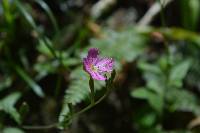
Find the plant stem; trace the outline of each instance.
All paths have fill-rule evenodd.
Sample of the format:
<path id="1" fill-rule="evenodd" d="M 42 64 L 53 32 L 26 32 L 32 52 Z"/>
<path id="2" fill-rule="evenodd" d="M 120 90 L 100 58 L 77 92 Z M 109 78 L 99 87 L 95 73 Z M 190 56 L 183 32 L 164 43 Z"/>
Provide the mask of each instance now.
<path id="1" fill-rule="evenodd" d="M 92 106 L 95 102 L 95 97 L 94 94 L 95 96 L 94 92 L 95 94 L 94 89 L 94 79 L 93 81 L 92 77 L 90 77 L 89 84 L 90 89 L 91 93 L 90 92 L 91 102 Z"/>
<path id="2" fill-rule="evenodd" d="M 97 105 L 102 101 L 105 99 L 105 98 L 109 93 L 108 89 L 109 90 L 108 88 L 106 92 L 100 99 L 99 97 L 99 101 L 98 99 L 93 105 L 92 103 L 88 106 L 83 109 L 75 114 L 74 115 L 73 117 L 76 117 L 83 113 L 87 111 L 93 107 Z"/>
<path id="3" fill-rule="evenodd" d="M 161 19 L 162 27 L 165 27 L 166 26 L 164 14 L 164 4 L 165 0 L 158 0 L 159 3 L 161 7 L 161 10 L 160 15 Z M 162 1 L 164 2 L 161 2 Z"/>
<path id="4" fill-rule="evenodd" d="M 58 96 L 60 92 L 62 80 L 62 77 L 59 75 L 58 75 L 56 84 L 55 93 L 55 98 L 57 99 Z"/>
<path id="5" fill-rule="evenodd" d="M 73 115 L 70 119 L 72 119 L 79 116 L 80 115 L 92 108 L 97 105 L 106 98 L 106 97 L 109 93 L 112 87 L 113 86 L 108 86 L 107 85 L 105 94 L 96 101 L 97 102 L 91 103 L 86 107 L 80 111 L 74 114 Z M 57 122 L 58 123 L 54 123 L 50 125 L 40 126 L 30 126 L 26 125 L 22 126 L 23 129 L 32 130 L 44 130 L 48 129 L 55 128 L 60 124 Z"/>

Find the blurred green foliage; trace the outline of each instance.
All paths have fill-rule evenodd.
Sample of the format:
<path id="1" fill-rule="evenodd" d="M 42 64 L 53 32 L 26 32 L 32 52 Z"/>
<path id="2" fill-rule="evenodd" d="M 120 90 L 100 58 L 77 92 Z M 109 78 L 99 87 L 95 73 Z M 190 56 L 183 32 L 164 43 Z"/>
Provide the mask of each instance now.
<path id="1" fill-rule="evenodd" d="M 185 0 L 180 0 L 181 9 L 182 21 L 183 26 L 187 29 L 191 30 L 195 30 L 198 26 L 199 19 L 200 13 L 200 1 L 198 0 L 189 0 L 191 1 Z"/>
<path id="2" fill-rule="evenodd" d="M 190 126 L 194 119 L 198 118 L 200 114 L 200 87 L 199 83 L 200 79 L 200 63 L 199 59 L 200 55 L 200 43 L 199 34 L 195 31 L 199 31 L 200 0 L 180 0 L 177 2 L 180 9 L 180 27 L 169 27 L 153 26 L 139 27 L 135 24 L 114 29 L 106 25 L 106 20 L 96 20 L 100 25 L 92 21 L 87 13 L 82 13 L 73 9 L 69 10 L 63 6 L 65 1 L 59 1 L 53 2 L 62 5 L 63 10 L 62 14 L 49 6 L 51 2 L 40 0 L 29 1 L 19 0 L 2 0 L 0 6 L 0 114 L 0 132 L 7 133 L 23 133 L 27 131 L 22 128 L 22 125 L 43 125 L 51 123 L 53 121 L 58 121 L 62 129 L 67 127 L 74 128 L 65 123 L 70 116 L 73 110 L 78 110 L 89 102 L 89 88 L 88 84 L 89 78 L 88 74 L 82 69 L 82 58 L 86 56 L 88 48 L 92 47 L 96 47 L 100 49 L 102 55 L 115 58 L 115 65 L 117 72 L 117 76 L 115 80 L 115 89 L 105 102 L 105 107 L 109 106 L 111 107 L 120 105 L 119 103 L 129 106 L 127 114 L 123 112 L 118 116 L 128 115 L 131 121 L 128 121 L 134 131 L 141 133 L 186 133 L 199 132 L 198 127 L 200 123 Z M 104 82 L 95 81 L 95 93 L 97 97 L 103 92 Z M 87 122 L 84 126 L 93 125 L 88 122 L 91 114 L 86 114 L 87 120 L 81 116 L 82 123 Z M 97 27 L 91 27 L 88 23 L 94 23 Z M 122 111 L 127 109 L 120 106 Z M 113 95 L 117 97 L 113 102 Z M 97 127 L 103 128 L 103 124 Z M 94 31 L 99 28 L 99 32 Z M 108 115 L 116 116 L 112 113 Z M 105 126 L 106 130 L 111 131 Z M 114 112 L 118 112 L 117 108 Z M 102 112 L 107 114 L 107 111 Z"/>

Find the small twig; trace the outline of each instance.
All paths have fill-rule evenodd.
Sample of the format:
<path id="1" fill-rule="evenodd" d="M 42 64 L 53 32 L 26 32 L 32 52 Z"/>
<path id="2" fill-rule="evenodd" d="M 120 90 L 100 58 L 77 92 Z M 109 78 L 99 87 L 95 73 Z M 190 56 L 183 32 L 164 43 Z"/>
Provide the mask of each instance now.
<path id="1" fill-rule="evenodd" d="M 150 23 L 153 19 L 162 9 L 163 8 L 165 7 L 173 1 L 174 0 L 161 0 L 163 1 L 162 4 L 163 7 L 160 6 L 162 5 L 158 2 L 155 2 L 149 9 L 146 13 L 140 20 L 138 23 L 139 26 L 144 26 L 150 24 Z"/>

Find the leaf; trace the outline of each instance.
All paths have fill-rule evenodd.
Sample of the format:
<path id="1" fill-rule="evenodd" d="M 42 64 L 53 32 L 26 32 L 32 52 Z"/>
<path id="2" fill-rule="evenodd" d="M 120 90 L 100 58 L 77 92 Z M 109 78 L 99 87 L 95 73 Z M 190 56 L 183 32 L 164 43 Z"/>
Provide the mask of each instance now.
<path id="1" fill-rule="evenodd" d="M 66 90 L 65 101 L 65 102 L 70 103 L 73 105 L 77 105 L 76 104 L 81 102 L 82 101 L 88 96 L 90 91 L 89 88 L 89 76 L 82 68 L 78 68 L 72 72 L 70 76 L 72 80 L 70 85 L 68 89 Z M 101 88 L 104 84 L 104 82 L 102 81 L 96 81 L 95 84 L 95 89 L 97 90 L 101 89 Z"/>
<path id="2" fill-rule="evenodd" d="M 42 0 L 35 0 L 45 11 L 49 17 L 52 22 L 53 25 L 56 33 L 60 32 L 59 31 L 58 26 L 56 19 L 48 5 Z"/>
<path id="3" fill-rule="evenodd" d="M 11 76 L 5 76 L 4 78 L 0 80 L 0 91 L 1 91 L 9 87 L 10 86 L 11 86 L 13 80 L 12 80 Z"/>
<path id="4" fill-rule="evenodd" d="M 39 41 L 37 47 L 36 47 L 39 52 L 49 57 L 53 57 L 52 53 L 51 52 L 51 51 L 47 45 L 47 41 L 46 41 L 43 39 L 39 39 Z M 52 44 L 49 40 L 48 38 L 48 46 L 49 44 L 52 48 Z"/>
<path id="5" fill-rule="evenodd" d="M 41 43 L 44 44 L 49 50 L 54 57 L 57 57 L 56 53 L 52 45 L 52 43 L 46 36 L 42 35 L 42 33 L 37 26 L 33 18 L 29 13 L 25 7 L 20 1 L 17 0 L 15 1 L 18 8 L 21 12 L 27 21 L 31 26 L 37 33 L 39 37 L 38 39 L 40 44 Z M 44 2 L 43 5 L 41 6 L 44 6 Z M 43 7 L 46 8 L 48 7 Z M 47 52 L 46 50 L 45 52 Z"/>
<path id="6" fill-rule="evenodd" d="M 69 67 L 70 66 L 74 66 L 82 63 L 79 59 L 75 58 L 68 58 L 70 57 L 66 58 L 65 56 L 65 59 L 64 57 L 62 61 L 64 66 Z"/>
<path id="7" fill-rule="evenodd" d="M 139 126 L 140 126 L 141 129 L 148 128 L 154 127 L 152 126 L 155 124 L 157 115 L 153 110 L 152 112 L 152 109 L 146 107 L 144 108 L 140 108 L 136 113 L 134 117 L 134 121 L 136 122 L 135 124 Z"/>
<path id="8" fill-rule="evenodd" d="M 143 71 L 147 71 L 153 73 L 160 74 L 161 72 L 161 70 L 158 65 L 152 64 L 147 63 L 143 61 L 139 61 L 138 63 L 138 67 Z"/>
<path id="9" fill-rule="evenodd" d="M 1 5 L 3 6 L 1 7 L 0 8 L 4 9 L 3 10 L 3 14 L 5 18 L 7 24 L 10 26 L 14 23 L 14 16 L 11 9 L 12 7 L 12 2 L 11 2 L 7 0 L 2 0 Z"/>
<path id="10" fill-rule="evenodd" d="M 182 81 L 185 77 L 189 69 L 191 64 L 191 60 L 185 60 L 181 62 L 172 67 L 172 69 L 171 69 L 169 77 L 170 83 L 171 84 L 175 86 L 180 87 L 182 86 Z"/>
<path id="11" fill-rule="evenodd" d="M 179 111 L 192 112 L 197 115 L 199 115 L 200 113 L 200 108 L 199 103 L 197 98 L 194 94 L 190 92 L 183 89 L 183 88 L 181 89 L 171 89 L 171 90 L 167 92 L 166 96 L 167 100 L 170 105 L 169 104 L 169 109 L 172 111 Z"/>
<path id="12" fill-rule="evenodd" d="M 25 132 L 18 128 L 10 127 L 6 127 L 8 128 L 4 128 L 2 133 L 25 133 Z"/>
<path id="13" fill-rule="evenodd" d="M 61 112 L 59 117 L 59 121 L 61 122 L 66 118 L 62 116 L 67 116 L 69 112 L 69 109 L 68 104 L 76 105 L 77 104 L 81 102 L 87 98 L 90 92 L 89 87 L 89 75 L 82 69 L 84 68 L 79 67 L 72 71 L 72 72 L 70 76 L 71 80 L 71 82 L 68 88 L 65 93 L 64 100 Z M 102 88 L 105 84 L 104 82 L 100 81 L 95 81 L 95 89 L 96 91 L 102 89 Z"/>
<path id="14" fill-rule="evenodd" d="M 15 93 L 13 93 L 4 98 L 5 99 L 0 100 L 0 110 L 2 110 L 9 114 L 10 115 L 11 115 L 14 120 L 19 124 L 21 123 L 21 120 L 20 115 L 14 107 L 14 105 L 21 96 L 21 94 L 17 92 Z"/>
<path id="15" fill-rule="evenodd" d="M 149 113 L 144 116 L 140 118 L 142 118 L 144 119 L 141 119 L 141 123 L 146 126 L 152 126 L 156 119 L 156 114 L 154 113 Z"/>
<path id="16" fill-rule="evenodd" d="M 3 130 L 3 133 L 25 133 L 25 132 L 18 128 L 10 127 L 6 128 Z"/>
<path id="17" fill-rule="evenodd" d="M 19 10 L 25 18 L 27 21 L 35 31 L 38 31 L 36 24 L 34 20 L 30 14 L 28 12 L 25 5 L 22 4 L 19 0 L 15 0 L 16 5 Z"/>
<path id="18" fill-rule="evenodd" d="M 146 88 L 136 88 L 135 90 L 131 92 L 131 96 L 135 98 L 145 99 L 149 99 L 147 98 L 153 93 L 151 92 Z"/>
<path id="19" fill-rule="evenodd" d="M 45 96 L 44 92 L 43 92 L 41 87 L 33 80 L 32 80 L 26 72 L 18 66 L 14 64 L 13 66 L 18 75 L 23 79 L 34 92 L 40 97 L 44 97 Z"/>
<path id="20" fill-rule="evenodd" d="M 162 95 L 155 94 L 151 96 L 148 98 L 148 101 L 152 108 L 156 110 L 158 113 L 159 114 L 161 114 L 164 108 L 164 99 Z"/>
<path id="21" fill-rule="evenodd" d="M 131 92 L 131 96 L 137 98 L 146 99 L 152 108 L 159 112 L 160 113 L 162 112 L 163 106 L 164 105 L 163 96 L 159 94 L 157 94 L 151 91 L 150 89 L 146 88 L 139 88 Z"/>
<path id="22" fill-rule="evenodd" d="M 58 120 L 60 124 L 60 128 L 63 129 L 65 126 L 65 120 L 67 123 L 68 121 L 66 121 L 67 119 L 70 112 L 70 111 L 69 107 L 67 103 L 63 103 L 63 105 L 62 109 L 58 118 Z"/>
<path id="23" fill-rule="evenodd" d="M 138 63 L 138 67 L 142 70 L 143 74 L 143 78 L 145 79 L 147 88 L 148 88 L 156 92 L 157 93 L 162 94 L 165 87 L 166 87 L 164 83 L 165 83 L 165 76 L 161 70 L 160 66 L 157 64 L 150 64 L 146 62 L 142 61 L 139 61 Z"/>
<path id="24" fill-rule="evenodd" d="M 195 30 L 197 27 L 199 17 L 200 13 L 199 14 L 200 10 L 200 1 L 198 0 L 180 0 L 181 4 L 182 21 L 182 22 L 185 28 L 192 30 Z"/>
<path id="25" fill-rule="evenodd" d="M 191 19 L 191 27 L 193 27 L 195 29 L 196 28 L 199 21 L 200 11 L 200 1 L 198 0 L 190 0 L 189 3 L 190 8 L 191 10 L 190 9 L 191 13 L 190 11 Z"/>

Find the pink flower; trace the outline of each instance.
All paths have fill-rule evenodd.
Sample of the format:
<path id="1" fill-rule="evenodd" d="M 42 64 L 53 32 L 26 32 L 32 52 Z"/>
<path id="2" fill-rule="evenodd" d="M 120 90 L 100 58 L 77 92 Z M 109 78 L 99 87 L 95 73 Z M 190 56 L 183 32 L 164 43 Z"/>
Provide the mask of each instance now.
<path id="1" fill-rule="evenodd" d="M 110 72 L 113 70 L 114 60 L 111 58 L 103 57 L 99 57 L 99 50 L 96 48 L 90 48 L 88 52 L 87 58 L 84 58 L 83 60 L 84 70 L 89 74 L 90 74 L 91 77 L 96 80 L 106 80 L 105 73 Z"/>

